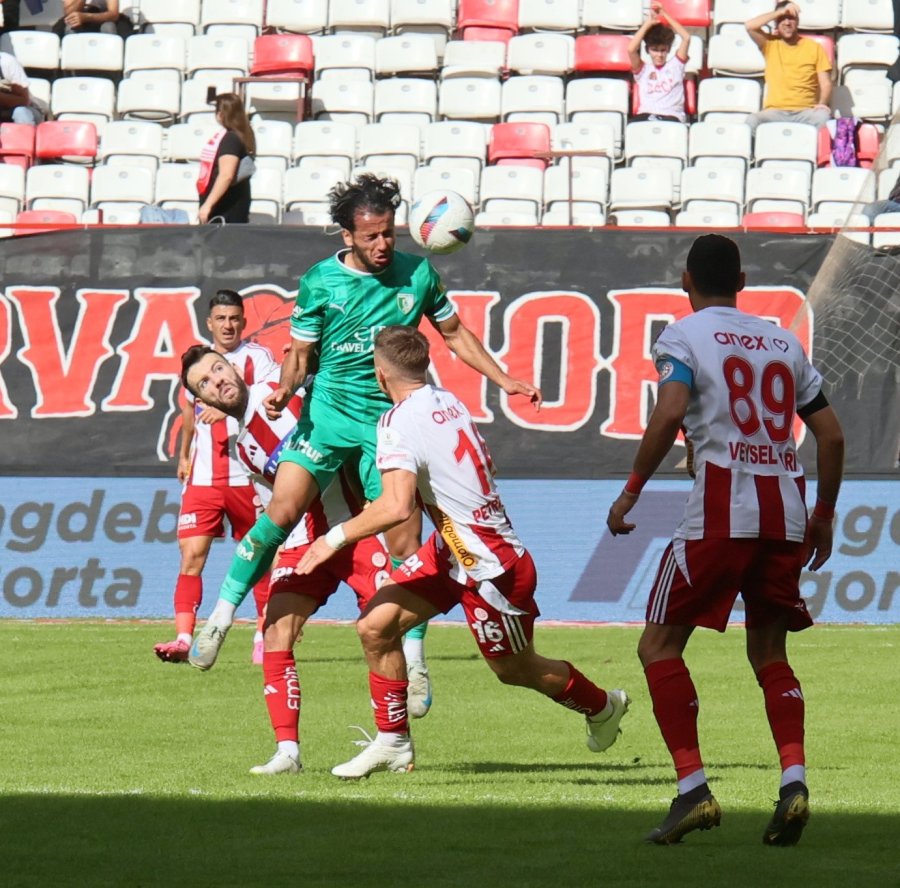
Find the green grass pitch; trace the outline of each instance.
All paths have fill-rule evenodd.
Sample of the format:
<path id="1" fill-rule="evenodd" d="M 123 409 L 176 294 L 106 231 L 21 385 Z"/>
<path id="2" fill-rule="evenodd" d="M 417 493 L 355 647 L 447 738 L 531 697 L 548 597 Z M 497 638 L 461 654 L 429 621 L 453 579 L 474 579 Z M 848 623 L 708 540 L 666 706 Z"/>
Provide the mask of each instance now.
<path id="1" fill-rule="evenodd" d="M 606 754 L 592 755 L 585 747 L 582 719 L 533 693 L 501 686 L 482 663 L 464 626 L 433 626 L 427 640 L 436 701 L 428 717 L 414 724 L 418 766 L 411 775 L 377 774 L 365 782 L 342 782 L 330 776 L 329 767 L 354 755 L 352 723 L 372 728 L 365 671 L 353 627 L 312 624 L 298 650 L 304 704 L 301 725 L 304 772 L 296 777 L 264 778 L 248 776 L 248 767 L 266 760 L 274 749 L 261 692 L 261 669 L 250 665 L 251 628 L 236 626 L 215 669 L 208 673 L 157 662 L 151 645 L 169 636 L 168 624 L 32 623 L 2 621 L 0 630 L 0 886 L 353 886 L 658 886 L 900 886 L 899 627 L 818 627 L 791 639 L 791 657 L 807 698 L 807 746 L 813 816 L 799 847 L 765 848 L 760 839 L 777 794 L 778 767 L 758 688 L 743 655 L 743 631 L 697 632 L 687 656 L 701 698 L 700 731 L 707 772 L 724 813 L 720 829 L 690 834 L 680 846 L 664 848 L 642 844 L 642 836 L 662 818 L 675 791 L 670 760 L 656 728 L 635 650 L 639 628 L 538 626 L 538 650 L 569 659 L 603 686 L 625 686 L 634 700 L 618 743 Z"/>

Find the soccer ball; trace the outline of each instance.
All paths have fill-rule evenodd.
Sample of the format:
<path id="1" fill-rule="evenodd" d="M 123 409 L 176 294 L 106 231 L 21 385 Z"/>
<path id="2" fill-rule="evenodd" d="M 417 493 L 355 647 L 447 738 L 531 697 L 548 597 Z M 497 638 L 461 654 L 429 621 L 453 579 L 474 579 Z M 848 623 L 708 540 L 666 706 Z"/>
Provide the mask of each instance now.
<path id="1" fill-rule="evenodd" d="M 474 230 L 474 219 L 473 210 L 461 195 L 451 190 L 436 190 L 423 195 L 414 202 L 409 213 L 409 227 L 411 236 L 422 247 L 435 254 L 449 254 L 461 248 L 470 240 Z"/>

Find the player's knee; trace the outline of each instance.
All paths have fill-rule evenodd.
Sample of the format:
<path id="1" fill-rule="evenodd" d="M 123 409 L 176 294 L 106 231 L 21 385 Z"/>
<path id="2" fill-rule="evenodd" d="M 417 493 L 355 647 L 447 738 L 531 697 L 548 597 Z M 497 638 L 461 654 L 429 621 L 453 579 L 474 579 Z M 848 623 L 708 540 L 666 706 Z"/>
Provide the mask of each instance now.
<path id="1" fill-rule="evenodd" d="M 360 618 L 357 624 L 357 631 L 364 650 L 371 652 L 379 652 L 390 648 L 399 637 L 398 633 L 392 630 L 391 624 L 370 616 Z"/>

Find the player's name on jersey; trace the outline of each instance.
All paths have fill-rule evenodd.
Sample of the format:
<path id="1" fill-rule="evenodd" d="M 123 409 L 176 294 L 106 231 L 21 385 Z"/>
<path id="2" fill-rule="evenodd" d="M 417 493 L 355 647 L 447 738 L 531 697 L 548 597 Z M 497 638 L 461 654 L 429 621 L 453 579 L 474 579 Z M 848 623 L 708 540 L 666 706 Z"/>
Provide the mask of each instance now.
<path id="1" fill-rule="evenodd" d="M 741 462 L 752 465 L 782 465 L 787 472 L 797 471 L 797 461 L 795 452 L 791 449 L 780 453 L 770 444 L 754 444 L 743 441 L 729 441 L 729 450 L 732 461 Z"/>

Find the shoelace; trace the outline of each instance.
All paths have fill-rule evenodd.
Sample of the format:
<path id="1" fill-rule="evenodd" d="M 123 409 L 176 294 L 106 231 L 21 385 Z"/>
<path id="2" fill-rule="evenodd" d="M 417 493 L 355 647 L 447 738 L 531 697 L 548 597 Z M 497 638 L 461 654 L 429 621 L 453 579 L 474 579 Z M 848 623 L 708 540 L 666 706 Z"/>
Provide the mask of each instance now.
<path id="1" fill-rule="evenodd" d="M 356 739 L 351 741 L 353 745 L 363 748 L 370 746 L 374 742 L 374 738 L 362 727 L 358 725 L 351 725 L 347 728 L 358 730 L 366 739 Z"/>

